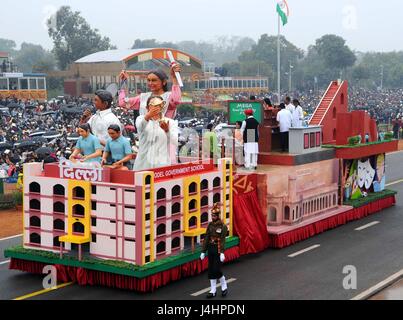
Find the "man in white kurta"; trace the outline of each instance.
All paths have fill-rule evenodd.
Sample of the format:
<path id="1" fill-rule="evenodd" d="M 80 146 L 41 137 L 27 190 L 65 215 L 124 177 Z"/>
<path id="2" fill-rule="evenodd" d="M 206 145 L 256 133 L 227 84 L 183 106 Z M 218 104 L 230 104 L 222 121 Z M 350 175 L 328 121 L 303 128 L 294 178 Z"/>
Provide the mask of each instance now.
<path id="1" fill-rule="evenodd" d="M 145 170 L 159 167 L 168 166 L 174 162 L 171 158 L 170 150 L 172 145 L 176 147 L 178 144 L 178 127 L 176 121 L 168 118 L 162 118 L 160 113 L 156 112 L 158 105 L 153 106 L 152 104 L 161 103 L 158 98 L 154 98 L 150 103 L 150 108 L 147 114 L 139 116 L 136 120 L 136 125 L 139 136 L 139 149 L 134 166 L 135 171 Z M 158 101 L 153 101 L 155 99 Z"/>
<path id="2" fill-rule="evenodd" d="M 298 128 L 302 127 L 303 119 L 304 119 L 304 115 L 302 107 L 300 105 L 299 101 L 296 99 L 293 100 L 293 105 L 295 106 L 295 110 L 292 114 L 293 119 L 292 120 L 292 127 L 294 128 Z"/>

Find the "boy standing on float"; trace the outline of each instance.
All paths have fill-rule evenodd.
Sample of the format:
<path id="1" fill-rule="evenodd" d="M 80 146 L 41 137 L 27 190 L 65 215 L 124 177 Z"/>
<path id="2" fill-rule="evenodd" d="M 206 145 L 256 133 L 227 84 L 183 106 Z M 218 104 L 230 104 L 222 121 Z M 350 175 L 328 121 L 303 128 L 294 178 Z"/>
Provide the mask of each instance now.
<path id="1" fill-rule="evenodd" d="M 225 259 L 224 251 L 225 249 L 225 241 L 228 231 L 227 227 L 220 218 L 220 213 L 221 211 L 219 203 L 215 203 L 211 211 L 212 222 L 210 222 L 207 228 L 203 244 L 202 251 L 200 258 L 202 261 L 205 257 L 205 253 L 207 250 L 208 262 L 208 278 L 210 279 L 211 289 L 206 298 L 212 298 L 216 297 L 216 293 L 217 279 L 221 280 L 220 281 L 223 298 L 228 294 L 228 289 L 225 277 L 221 270 L 221 265 Z"/>

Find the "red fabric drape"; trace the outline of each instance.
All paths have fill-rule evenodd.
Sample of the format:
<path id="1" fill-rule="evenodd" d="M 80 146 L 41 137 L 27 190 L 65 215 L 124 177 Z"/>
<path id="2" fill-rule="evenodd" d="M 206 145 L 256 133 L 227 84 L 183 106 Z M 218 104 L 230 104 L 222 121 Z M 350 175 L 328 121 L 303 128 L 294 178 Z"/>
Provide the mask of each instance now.
<path id="1" fill-rule="evenodd" d="M 151 292 L 174 281 L 199 274 L 206 270 L 208 266 L 207 258 L 202 261 L 198 259 L 159 273 L 141 279 L 133 277 L 104 272 L 86 269 L 78 267 L 73 267 L 62 265 L 54 265 L 57 269 L 58 283 L 75 282 L 82 286 L 89 285 L 99 285 L 114 288 L 124 289 L 142 292 Z M 23 271 L 38 274 L 42 274 L 42 270 L 47 264 L 31 261 L 12 258 L 10 264 L 10 269 Z M 230 262 L 240 257 L 239 246 L 225 250 L 226 262 Z"/>
<path id="2" fill-rule="evenodd" d="M 233 201 L 234 215 L 234 220 L 233 225 L 235 234 L 240 238 L 240 251 L 241 255 L 260 252 L 267 248 L 270 243 L 270 239 L 268 235 L 266 224 L 258 199 L 256 191 L 245 194 L 236 194 Z"/>
<path id="3" fill-rule="evenodd" d="M 291 231 L 280 235 L 270 235 L 271 241 L 271 247 L 280 249 L 291 245 L 303 240 L 305 240 L 315 235 L 348 223 L 349 222 L 360 219 L 392 206 L 395 205 L 396 201 L 395 196 L 391 196 L 371 203 L 367 205 L 358 208 L 354 208 L 351 210 L 340 214 L 297 229 Z"/>

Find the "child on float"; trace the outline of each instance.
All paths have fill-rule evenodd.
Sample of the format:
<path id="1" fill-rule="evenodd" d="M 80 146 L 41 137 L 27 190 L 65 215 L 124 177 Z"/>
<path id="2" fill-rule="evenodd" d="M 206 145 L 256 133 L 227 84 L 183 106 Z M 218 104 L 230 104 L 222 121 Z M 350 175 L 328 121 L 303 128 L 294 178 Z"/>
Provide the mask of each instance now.
<path id="1" fill-rule="evenodd" d="M 104 152 L 101 163 L 104 166 L 114 169 L 129 170 L 129 165 L 132 158 L 132 152 L 129 140 L 122 136 L 120 126 L 118 125 L 110 125 L 108 129 L 108 133 L 110 137 L 106 143 Z"/>
<path id="2" fill-rule="evenodd" d="M 73 163 L 78 161 L 83 162 L 96 162 L 101 163 L 102 151 L 103 149 L 99 139 L 92 134 L 90 126 L 87 122 L 78 126 L 78 133 L 80 136 L 76 144 L 76 146 L 73 152 L 69 158 Z"/>

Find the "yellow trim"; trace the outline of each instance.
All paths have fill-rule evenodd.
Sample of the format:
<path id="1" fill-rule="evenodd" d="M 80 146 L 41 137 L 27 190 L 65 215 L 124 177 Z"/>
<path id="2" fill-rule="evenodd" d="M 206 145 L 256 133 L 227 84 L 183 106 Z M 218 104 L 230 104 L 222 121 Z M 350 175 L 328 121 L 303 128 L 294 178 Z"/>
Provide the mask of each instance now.
<path id="1" fill-rule="evenodd" d="M 40 295 L 44 294 L 48 292 L 56 290 L 70 285 L 74 283 L 73 282 L 70 282 L 59 285 L 55 286 L 57 287 L 46 289 L 40 290 L 26 295 L 18 297 L 12 300 L 18 301 L 16 300 L 23 300 L 27 299 Z"/>
<path id="2" fill-rule="evenodd" d="M 184 236 L 187 237 L 192 237 L 197 236 L 203 234 L 205 234 L 206 230 L 206 228 L 196 228 L 198 229 L 193 229 L 189 231 L 183 233 Z"/>
<path id="3" fill-rule="evenodd" d="M 155 252 L 154 248 L 155 244 L 154 242 L 155 238 L 154 233 L 154 223 L 155 219 L 154 214 L 154 172 L 148 172 L 144 174 L 143 178 L 142 201 L 142 239 L 142 265 L 146 264 L 145 259 L 146 255 L 145 251 L 146 243 L 145 237 L 146 227 L 146 219 L 145 221 L 146 213 L 146 177 L 149 176 L 151 177 L 150 182 L 150 213 L 150 262 L 153 262 L 155 259 Z"/>
<path id="4" fill-rule="evenodd" d="M 68 235 L 59 237 L 59 242 L 65 242 L 77 244 L 81 244 L 90 242 L 91 238 L 91 197 L 91 183 L 87 181 L 73 180 L 68 180 Z M 77 222 L 81 223 L 84 227 L 84 236 L 78 236 L 73 234 L 73 224 Z M 83 188 L 85 195 L 84 199 L 82 200 L 73 199 L 73 191 L 75 187 L 79 187 Z M 84 207 L 84 218 L 74 217 L 73 214 L 73 207 L 78 204 Z"/>
<path id="5" fill-rule="evenodd" d="M 226 167 L 228 163 L 229 165 L 229 170 L 228 168 L 229 174 L 229 183 L 228 181 L 229 187 L 229 198 L 228 203 L 230 216 L 229 214 L 229 235 L 232 236 L 233 234 L 233 178 L 232 171 L 233 169 L 232 164 L 232 160 L 227 158 L 222 160 L 222 170 L 223 192 L 222 191 L 223 198 L 223 202 L 222 200 L 223 206 L 223 213 L 224 215 L 223 220 L 225 221 L 227 220 L 226 216 L 227 210 L 227 201 L 226 197 L 227 193 L 227 183 L 226 179 L 227 173 L 227 169 Z"/>
<path id="6" fill-rule="evenodd" d="M 194 176 L 183 178 L 184 192 L 184 202 L 183 200 L 184 210 L 183 209 L 184 214 L 183 217 L 185 234 L 195 234 L 192 236 L 197 236 L 203 234 L 203 228 L 201 228 L 201 224 L 200 193 L 201 188 L 200 187 L 200 183 L 201 179 L 200 175 L 194 175 Z M 196 216 L 197 221 L 197 225 L 196 229 L 189 229 L 189 219 Z M 192 183 L 196 183 L 196 193 L 192 195 L 189 194 L 189 187 Z M 189 211 L 189 204 L 192 200 L 196 200 L 196 210 Z"/>

